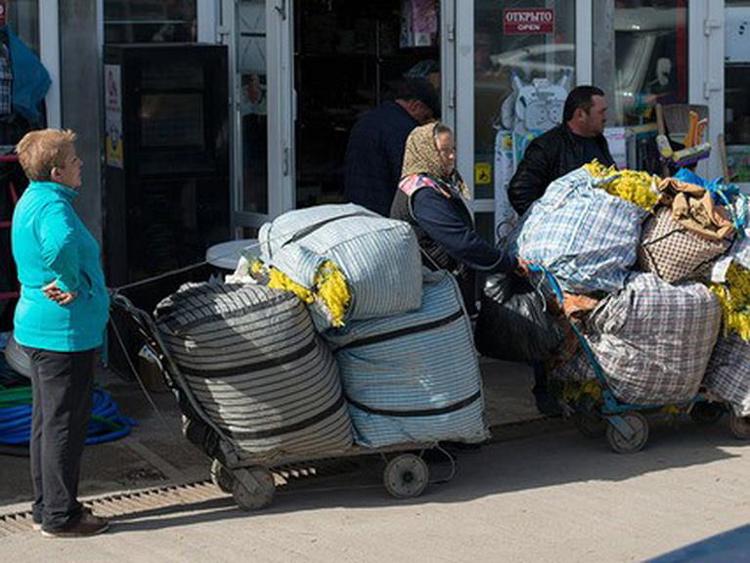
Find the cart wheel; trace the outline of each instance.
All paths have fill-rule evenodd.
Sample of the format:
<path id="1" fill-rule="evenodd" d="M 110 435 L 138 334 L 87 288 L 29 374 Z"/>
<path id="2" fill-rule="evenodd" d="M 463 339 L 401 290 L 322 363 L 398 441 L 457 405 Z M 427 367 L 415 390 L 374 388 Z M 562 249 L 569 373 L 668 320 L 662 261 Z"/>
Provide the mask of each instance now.
<path id="1" fill-rule="evenodd" d="M 574 425 L 583 436 L 589 438 L 600 438 L 604 436 L 607 430 L 607 423 L 599 414 L 592 412 L 577 412 L 572 415 Z"/>
<path id="2" fill-rule="evenodd" d="M 258 510 L 267 506 L 272 502 L 275 490 L 275 486 L 273 476 L 268 469 L 259 467 L 237 469 L 233 473 L 234 480 L 232 486 L 232 495 L 239 508 L 246 511 Z"/>
<path id="3" fill-rule="evenodd" d="M 721 403 L 713 402 L 698 402 L 693 405 L 690 414 L 692 420 L 699 425 L 711 425 L 717 423 L 721 418 L 725 412 L 725 408 Z"/>
<path id="4" fill-rule="evenodd" d="M 210 469 L 210 474 L 211 480 L 222 492 L 231 494 L 233 490 L 234 479 L 230 471 L 217 459 L 213 459 Z"/>
<path id="5" fill-rule="evenodd" d="M 427 465 L 423 459 L 413 454 L 401 454 L 391 460 L 385 468 L 383 477 L 386 490 L 395 498 L 411 498 L 419 496 L 424 490 L 428 483 L 429 477 L 429 470 Z"/>
<path id="6" fill-rule="evenodd" d="M 737 439 L 744 440 L 750 440 L 750 417 L 742 417 L 732 413 L 730 417 L 730 429 L 732 433 Z"/>
<path id="7" fill-rule="evenodd" d="M 649 428 L 647 420 L 641 413 L 635 412 L 628 412 L 618 416 L 630 427 L 633 432 L 632 436 L 626 436 L 610 421 L 606 430 L 606 436 L 610 446 L 615 453 L 635 453 L 641 450 L 648 441 L 649 432 Z"/>

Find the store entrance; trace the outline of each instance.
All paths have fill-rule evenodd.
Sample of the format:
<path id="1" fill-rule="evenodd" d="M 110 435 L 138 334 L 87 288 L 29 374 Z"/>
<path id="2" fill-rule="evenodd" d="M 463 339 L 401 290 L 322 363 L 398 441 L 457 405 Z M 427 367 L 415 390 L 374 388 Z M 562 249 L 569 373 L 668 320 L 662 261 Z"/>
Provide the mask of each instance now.
<path id="1" fill-rule="evenodd" d="M 368 2 L 353 2 L 349 0 L 295 0 L 294 51 L 295 89 L 297 94 L 296 143 L 296 208 L 344 201 L 343 171 L 345 150 L 352 126 L 361 115 L 390 97 L 400 81 L 408 77 L 425 77 L 438 86 L 440 79 L 440 0 L 372 0 Z"/>

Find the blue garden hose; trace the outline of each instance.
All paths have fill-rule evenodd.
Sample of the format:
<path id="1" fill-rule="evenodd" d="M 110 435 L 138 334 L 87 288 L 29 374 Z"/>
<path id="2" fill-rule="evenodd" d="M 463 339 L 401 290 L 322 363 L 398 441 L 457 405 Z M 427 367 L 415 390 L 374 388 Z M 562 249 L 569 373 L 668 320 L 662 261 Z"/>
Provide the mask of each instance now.
<path id="1" fill-rule="evenodd" d="M 32 413 L 32 404 L 31 386 L 0 389 L 0 444 L 7 445 L 27 445 L 30 440 Z M 93 394 L 92 410 L 87 432 L 86 445 L 92 445 L 115 440 L 128 435 L 136 422 L 120 413 L 117 405 L 108 392 L 96 388 Z"/>

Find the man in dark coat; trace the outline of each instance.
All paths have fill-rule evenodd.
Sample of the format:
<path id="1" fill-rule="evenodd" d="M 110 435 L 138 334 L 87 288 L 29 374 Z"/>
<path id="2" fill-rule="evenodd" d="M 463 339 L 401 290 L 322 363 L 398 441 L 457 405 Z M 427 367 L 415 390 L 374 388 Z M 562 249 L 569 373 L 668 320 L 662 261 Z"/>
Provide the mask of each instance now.
<path id="1" fill-rule="evenodd" d="M 592 86 L 579 86 L 572 90 L 566 99 L 562 124 L 548 131 L 535 139 L 528 145 L 523 158 L 509 184 L 508 195 L 511 204 L 519 215 L 523 215 L 535 200 L 542 196 L 551 182 L 595 158 L 608 167 L 614 163 L 603 132 L 606 121 L 607 104 L 603 90 Z"/>
<path id="2" fill-rule="evenodd" d="M 399 88 L 395 100 L 384 102 L 361 117 L 353 127 L 348 144 L 345 159 L 345 195 L 348 201 L 360 205 L 385 216 L 389 215 L 392 201 L 400 179 L 406 139 L 414 128 L 431 120 L 439 114 L 439 104 L 437 91 L 427 79 L 407 79 Z"/>

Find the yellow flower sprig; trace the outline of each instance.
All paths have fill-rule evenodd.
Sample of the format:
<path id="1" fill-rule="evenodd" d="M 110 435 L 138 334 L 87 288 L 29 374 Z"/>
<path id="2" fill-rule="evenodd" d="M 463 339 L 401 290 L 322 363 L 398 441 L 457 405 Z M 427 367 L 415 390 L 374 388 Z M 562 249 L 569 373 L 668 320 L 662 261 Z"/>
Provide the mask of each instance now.
<path id="1" fill-rule="evenodd" d="M 725 333 L 733 332 L 739 335 L 744 341 L 750 341 L 750 271 L 733 261 L 728 270 L 725 284 L 711 284 L 711 290 L 717 297 L 721 304 L 723 315 Z"/>
<path id="2" fill-rule="evenodd" d="M 336 264 L 331 261 L 325 261 L 320 267 L 315 276 L 314 284 L 317 289 L 318 298 L 321 299 L 330 315 L 331 324 L 336 327 L 344 326 L 344 318 L 351 302 L 351 294 L 345 278 L 343 274 Z"/>
<path id="3" fill-rule="evenodd" d="M 628 169 L 618 171 L 614 166 L 606 167 L 595 159 L 591 162 L 583 166 L 592 177 L 602 181 L 596 185 L 610 194 L 630 202 L 648 211 L 652 211 L 658 202 L 659 196 L 656 188 L 659 178 L 646 172 L 636 171 Z"/>
<path id="4" fill-rule="evenodd" d="M 256 278 L 265 277 L 267 287 L 293 293 L 301 300 L 309 305 L 320 299 L 328 314 L 332 326 L 339 327 L 344 325 L 344 319 L 351 301 L 351 293 L 345 277 L 336 264 L 329 260 L 322 263 L 315 276 L 312 288 L 308 288 L 292 280 L 288 275 L 274 267 L 269 267 L 260 260 L 255 260 L 250 267 L 251 274 Z"/>
<path id="5" fill-rule="evenodd" d="M 582 382 L 574 381 L 566 381 L 564 385 L 562 397 L 564 402 L 571 404 L 579 403 L 584 397 L 590 397 L 595 403 L 599 403 L 602 399 L 602 388 L 598 381 L 594 379 L 590 379 Z"/>

